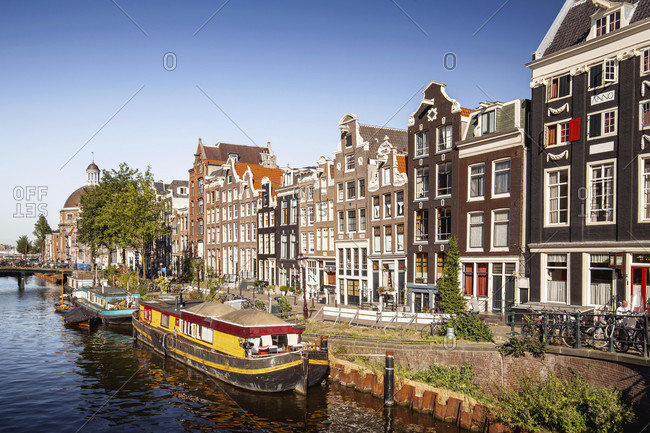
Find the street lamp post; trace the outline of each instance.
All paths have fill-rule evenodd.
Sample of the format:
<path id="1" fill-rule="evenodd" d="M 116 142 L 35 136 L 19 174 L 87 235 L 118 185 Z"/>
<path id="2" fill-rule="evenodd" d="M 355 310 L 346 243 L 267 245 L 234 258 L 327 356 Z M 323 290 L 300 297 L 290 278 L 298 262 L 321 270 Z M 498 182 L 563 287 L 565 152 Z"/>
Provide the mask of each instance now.
<path id="1" fill-rule="evenodd" d="M 306 296 L 306 271 L 305 267 L 306 265 L 305 261 L 308 257 L 302 254 L 298 254 L 297 260 L 299 263 L 302 275 L 302 279 L 303 301 L 303 311 L 304 319 L 307 320 L 309 315 Z"/>

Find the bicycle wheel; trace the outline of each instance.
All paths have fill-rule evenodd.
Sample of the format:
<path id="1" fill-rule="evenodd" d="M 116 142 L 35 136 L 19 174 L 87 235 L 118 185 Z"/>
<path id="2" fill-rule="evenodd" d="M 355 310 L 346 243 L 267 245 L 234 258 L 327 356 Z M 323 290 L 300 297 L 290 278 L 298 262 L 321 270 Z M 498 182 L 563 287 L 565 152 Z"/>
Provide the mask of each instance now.
<path id="1" fill-rule="evenodd" d="M 644 338 L 643 331 L 642 329 L 638 329 L 634 331 L 633 339 L 634 343 L 634 349 L 642 354 L 643 354 L 643 344 Z"/>
<path id="2" fill-rule="evenodd" d="M 592 338 L 592 346 L 595 348 L 603 348 L 607 346 L 609 342 L 608 339 L 605 327 L 602 325 L 596 325 L 593 331 Z"/>
<path id="3" fill-rule="evenodd" d="M 561 331 L 561 338 L 563 343 L 568 347 L 574 347 L 576 342 L 575 335 L 575 327 L 570 324 L 565 326 L 564 326 Z"/>
<path id="4" fill-rule="evenodd" d="M 630 341 L 630 336 L 627 331 L 623 328 L 617 328 L 614 332 L 614 346 L 616 350 L 624 353 L 628 351 L 631 345 L 629 339 Z"/>
<path id="5" fill-rule="evenodd" d="M 428 324 L 423 327 L 421 331 L 421 337 L 422 339 L 426 339 L 431 336 L 433 336 L 434 328 L 433 329 L 433 324 Z"/>

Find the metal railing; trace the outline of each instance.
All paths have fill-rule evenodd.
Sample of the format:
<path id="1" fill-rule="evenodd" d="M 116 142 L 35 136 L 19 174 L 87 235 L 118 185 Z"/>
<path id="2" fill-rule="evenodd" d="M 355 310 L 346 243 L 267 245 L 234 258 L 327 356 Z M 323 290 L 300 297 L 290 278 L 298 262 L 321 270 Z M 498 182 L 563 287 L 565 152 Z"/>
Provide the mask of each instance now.
<path id="1" fill-rule="evenodd" d="M 642 313 L 632 313 L 618 314 L 614 311 L 576 310 L 571 311 L 555 309 L 546 309 L 521 312 L 510 311 L 508 319 L 511 329 L 511 335 L 527 335 L 539 338 L 550 344 L 562 345 L 574 348 L 590 348 L 625 353 L 631 351 L 640 353 L 644 358 L 648 358 L 648 314 Z"/>

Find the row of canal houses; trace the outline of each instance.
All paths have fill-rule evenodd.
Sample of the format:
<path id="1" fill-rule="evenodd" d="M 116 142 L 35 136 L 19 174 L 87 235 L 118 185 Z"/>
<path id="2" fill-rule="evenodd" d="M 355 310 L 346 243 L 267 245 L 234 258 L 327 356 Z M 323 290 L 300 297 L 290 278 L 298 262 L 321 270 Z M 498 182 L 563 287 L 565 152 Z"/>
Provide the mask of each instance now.
<path id="1" fill-rule="evenodd" d="M 345 114 L 338 123 L 340 138 L 330 157 L 321 156 L 313 167 L 279 168 L 269 142 L 266 147 L 199 143 L 189 177 L 188 250 L 216 273 L 258 279 L 277 285 L 305 287 L 309 298 L 326 289 L 340 304 L 353 305 L 377 302 L 385 289 L 395 303 L 419 312 L 435 306 L 436 283 L 445 263 L 451 236 L 457 237 L 461 256 L 460 280 L 464 295 L 477 297 L 483 310 L 502 314 L 515 304 L 530 302 L 566 306 L 600 306 L 615 298 L 628 300 L 633 308 L 644 308 L 650 290 L 650 190 L 650 1 L 567 0 L 527 67 L 532 70 L 531 98 L 504 102 L 488 101 L 468 110 L 447 94 L 446 85 L 432 81 L 425 89 L 418 109 L 409 117 L 407 130 L 364 125 L 355 114 Z"/>

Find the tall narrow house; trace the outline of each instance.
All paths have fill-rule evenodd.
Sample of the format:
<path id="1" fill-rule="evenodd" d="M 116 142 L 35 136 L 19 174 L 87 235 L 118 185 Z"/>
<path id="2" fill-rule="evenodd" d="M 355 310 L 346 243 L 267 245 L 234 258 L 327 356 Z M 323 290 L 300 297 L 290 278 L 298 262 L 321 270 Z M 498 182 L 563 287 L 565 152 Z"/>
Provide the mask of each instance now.
<path id="1" fill-rule="evenodd" d="M 567 0 L 527 67 L 532 70 L 532 90 L 530 204 L 530 268 L 531 300 L 555 305 L 598 306 L 606 304 L 614 297 L 628 300 L 634 310 L 644 309 L 650 292 L 650 22 L 650 1 Z"/>
<path id="2" fill-rule="evenodd" d="M 407 283 L 411 296 L 411 311 L 420 312 L 433 308 L 437 291 L 436 281 L 442 274 L 450 237 L 458 234 L 458 215 L 454 213 L 457 208 L 459 178 L 457 152 L 453 151 L 454 142 L 459 141 L 467 124 L 468 117 L 472 110 L 462 108 L 458 102 L 447 95 L 444 84 L 431 82 L 423 92 L 423 98 L 418 108 L 409 118 L 408 139 L 408 191 L 407 254 L 408 260 Z"/>

